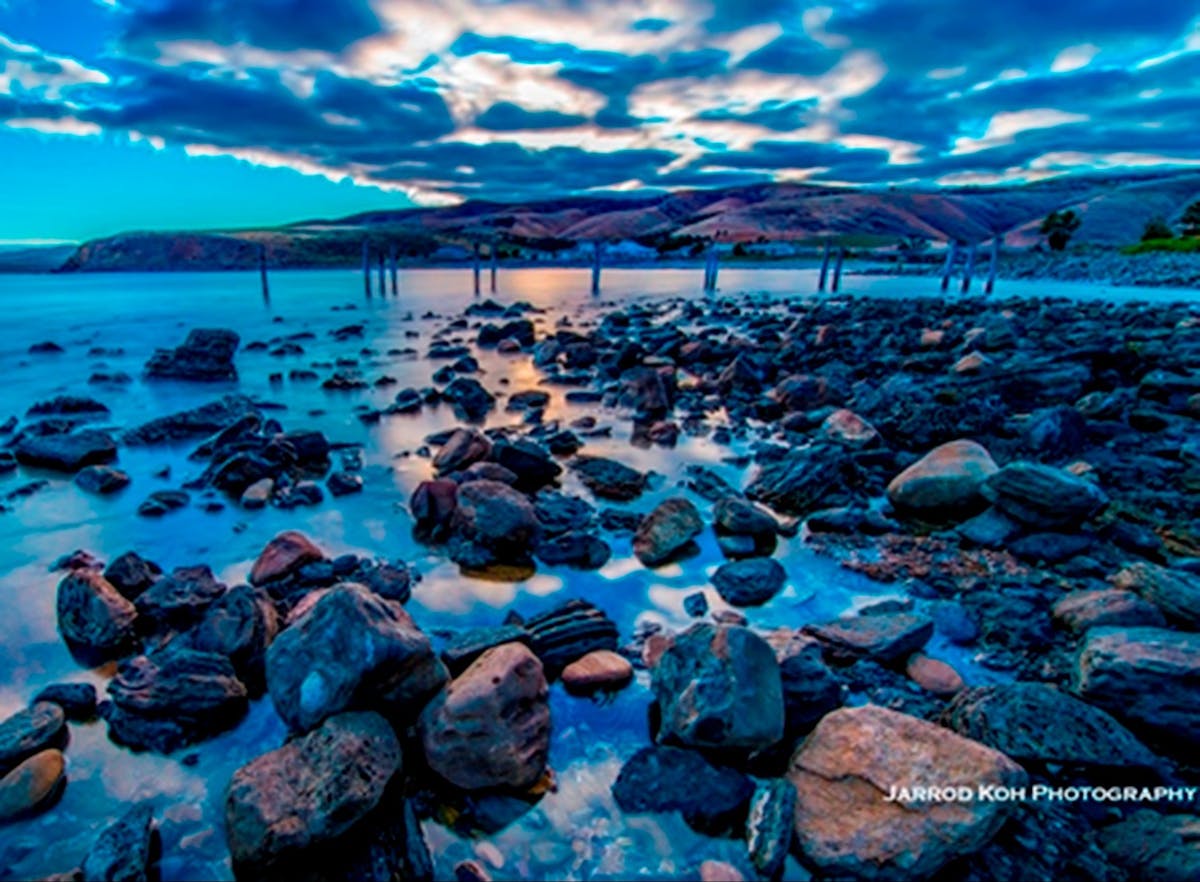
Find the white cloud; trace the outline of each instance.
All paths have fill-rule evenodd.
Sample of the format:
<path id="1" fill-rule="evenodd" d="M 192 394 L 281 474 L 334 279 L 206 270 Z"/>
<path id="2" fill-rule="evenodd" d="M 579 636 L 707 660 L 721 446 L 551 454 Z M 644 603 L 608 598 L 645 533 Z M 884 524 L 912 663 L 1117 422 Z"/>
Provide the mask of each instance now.
<path id="1" fill-rule="evenodd" d="M 1060 73 L 1075 71 L 1087 67 L 1100 51 L 1099 47 L 1093 44 L 1081 44 L 1065 48 L 1058 53 L 1051 65 L 1051 72 Z"/>
<path id="2" fill-rule="evenodd" d="M 81 136 L 96 136 L 101 134 L 103 130 L 99 125 L 69 117 L 52 119 L 44 118 L 15 118 L 7 120 L 4 124 L 9 128 L 35 131 L 43 134 Z"/>
<path id="3" fill-rule="evenodd" d="M 952 154 L 958 155 L 974 153 L 994 147 L 1012 143 L 1016 136 L 1024 132 L 1057 127 L 1063 125 L 1085 122 L 1090 118 L 1086 115 L 1068 112 L 1051 108 L 1036 108 L 1020 111 L 999 113 L 993 116 L 984 134 L 980 138 L 962 137 L 957 138 Z"/>

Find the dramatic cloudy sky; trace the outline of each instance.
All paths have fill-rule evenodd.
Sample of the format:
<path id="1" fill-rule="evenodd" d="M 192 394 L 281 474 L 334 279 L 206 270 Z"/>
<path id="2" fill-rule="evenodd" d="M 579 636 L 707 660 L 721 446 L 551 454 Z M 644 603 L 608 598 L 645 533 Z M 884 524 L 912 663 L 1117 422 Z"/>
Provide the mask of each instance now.
<path id="1" fill-rule="evenodd" d="M 79 238 L 131 228 L 249 225 L 467 198 L 533 198 L 570 192 L 695 187 L 782 179 L 853 183 L 988 183 L 1100 168 L 1200 164 L 1200 9 L 1195 0 L 828 0 L 820 5 L 772 0 L 0 0 L 0 239 Z"/>

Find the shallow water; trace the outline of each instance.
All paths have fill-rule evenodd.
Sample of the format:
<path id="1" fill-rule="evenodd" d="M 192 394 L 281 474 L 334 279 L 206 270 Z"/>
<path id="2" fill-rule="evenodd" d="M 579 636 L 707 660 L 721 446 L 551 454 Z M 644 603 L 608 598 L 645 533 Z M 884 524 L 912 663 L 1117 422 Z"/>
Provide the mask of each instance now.
<path id="1" fill-rule="evenodd" d="M 414 542 L 406 503 L 413 489 L 432 472 L 427 459 L 412 454 L 428 433 L 457 424 L 448 406 L 365 426 L 355 416 L 356 405 L 386 406 L 400 387 L 426 385 L 439 364 L 423 358 L 430 336 L 473 301 L 469 269 L 404 271 L 399 298 L 364 299 L 361 275 L 348 271 L 274 273 L 269 304 L 260 297 L 257 273 L 1 277 L 0 419 L 21 415 L 36 401 L 64 393 L 93 395 L 112 409 L 111 425 L 123 428 L 199 404 L 232 390 L 286 406 L 277 415 L 286 428 L 319 428 L 333 440 L 363 444 L 365 492 L 311 509 L 203 512 L 196 504 L 158 520 L 135 517 L 136 506 L 153 490 L 179 486 L 201 469 L 186 457 L 193 445 L 121 450 L 119 465 L 133 477 L 133 486 L 109 499 L 87 495 L 61 476 L 23 468 L 0 479 L 0 495 L 39 477 L 51 485 L 0 516 L 0 590 L 7 614 L 0 618 L 0 717 L 20 709 L 42 686 L 65 679 L 89 679 L 102 689 L 106 672 L 82 670 L 55 632 L 53 560 L 80 547 L 107 561 L 132 548 L 166 568 L 204 562 L 229 584 L 243 580 L 263 544 L 281 529 L 301 528 L 331 555 L 347 552 L 403 559 L 423 575 L 408 608 L 427 632 L 499 623 L 509 608 L 528 615 L 576 596 L 589 599 L 615 619 L 624 643 L 645 618 L 674 628 L 686 625 L 683 597 L 703 589 L 713 610 L 725 607 L 707 580 L 722 558 L 710 534 L 701 536 L 698 556 L 651 572 L 632 559 L 629 537 L 614 539 L 612 561 L 595 574 L 550 567 L 517 584 L 466 578 L 441 556 Z M 624 759 L 648 742 L 648 682 L 644 673 L 609 704 L 574 698 L 552 686 L 553 739 L 551 757 L 559 788 L 502 832 L 471 841 L 429 820 L 424 827 L 440 878 L 451 878 L 455 861 L 478 855 L 500 879 L 693 878 L 702 859 L 743 860 L 741 841 L 712 839 L 692 833 L 678 816 L 623 816 L 608 790 Z M 220 819 L 223 790 L 234 768 L 283 742 L 284 729 L 267 700 L 259 700 L 238 728 L 176 756 L 139 755 L 109 743 L 103 722 L 71 726 L 67 791 L 59 805 L 37 818 L 0 828 L 0 878 L 29 878 L 77 866 L 98 831 L 133 801 L 152 798 L 163 829 L 163 879 L 231 878 Z M 642 297 L 699 296 L 699 270 L 609 270 L 599 299 L 590 295 L 587 270 L 521 269 L 501 273 L 498 301 L 524 300 L 552 311 L 535 319 L 544 333 L 564 314 L 578 327 L 598 320 L 604 304 Z M 196 326 L 233 328 L 244 343 L 312 330 L 304 355 L 277 359 L 264 352 L 238 352 L 239 384 L 132 383 L 126 386 L 87 386 L 87 376 L 99 369 L 137 375 L 155 347 L 176 345 Z M 766 606 L 747 612 L 755 628 L 793 627 L 833 617 L 873 597 L 895 593 L 806 550 L 798 540 L 784 540 L 776 554 L 789 572 L 789 586 Z M 588 438 L 587 453 L 613 456 L 662 477 L 631 507 L 644 512 L 672 494 L 688 463 L 708 464 L 736 485 L 746 482 L 745 470 L 722 461 L 739 450 L 685 435 L 674 450 L 634 448 L 629 442 L 630 424 L 621 415 L 565 402 L 561 387 L 546 387 L 553 397 L 546 419 L 594 414 L 614 428 L 612 438 Z M 364 376 L 391 375 L 398 386 L 350 393 L 327 392 L 314 383 L 269 384 L 267 375 L 359 353 Z M 722 293 L 752 292 L 781 298 L 814 291 L 815 270 L 728 270 L 722 272 Z M 536 387 L 541 375 L 527 357 L 480 351 L 483 385 L 511 392 Z M 1177 300 L 1180 292 L 1003 282 L 1001 294 Z M 842 292 L 884 296 L 937 295 L 934 280 L 847 277 Z M 929 651 L 956 664 L 970 684 L 990 676 L 942 641 Z M 354 322 L 367 324 L 363 340 L 338 344 L 328 332 Z M 30 344 L 52 339 L 68 350 L 62 355 L 29 356 Z M 501 403 L 487 425 L 514 422 Z M 101 358 L 86 355 L 92 347 L 124 350 Z M 587 495 L 568 472 L 563 489 Z M 409 347 L 418 355 L 387 356 L 388 349 Z M 787 878 L 806 877 L 793 862 Z M 153 477 L 168 466 L 170 479 Z"/>

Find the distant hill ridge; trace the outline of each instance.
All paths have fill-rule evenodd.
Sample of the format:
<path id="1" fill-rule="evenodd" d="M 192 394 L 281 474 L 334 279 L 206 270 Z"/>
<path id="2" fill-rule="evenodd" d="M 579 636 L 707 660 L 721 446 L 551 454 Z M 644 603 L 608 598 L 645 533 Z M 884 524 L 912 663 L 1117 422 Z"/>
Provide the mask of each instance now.
<path id="1" fill-rule="evenodd" d="M 335 220 L 309 220 L 276 228 L 201 232 L 132 232 L 86 242 L 61 265 L 61 271 L 184 270 L 251 268 L 257 266 L 262 246 L 272 266 L 348 266 L 360 259 L 363 238 L 371 239 L 375 248 L 397 247 L 402 255 L 427 257 L 448 247 L 466 248 L 475 240 L 494 240 L 508 253 L 559 252 L 593 241 L 636 242 L 665 251 L 673 243 L 715 240 L 723 243 L 812 242 L 829 237 L 857 246 L 883 246 L 910 236 L 936 241 L 984 242 L 1001 233 L 1009 247 L 1027 247 L 1039 242 L 1038 225 L 1051 210 L 1077 210 L 1083 221 L 1073 243 L 1116 247 L 1137 241 L 1147 220 L 1160 215 L 1174 222 L 1191 202 L 1200 199 L 1200 171 L 1073 175 L 1026 185 L 966 188 L 855 188 L 783 183 L 707 190 L 573 197 L 526 203 L 469 202 L 454 206 L 365 213 Z"/>

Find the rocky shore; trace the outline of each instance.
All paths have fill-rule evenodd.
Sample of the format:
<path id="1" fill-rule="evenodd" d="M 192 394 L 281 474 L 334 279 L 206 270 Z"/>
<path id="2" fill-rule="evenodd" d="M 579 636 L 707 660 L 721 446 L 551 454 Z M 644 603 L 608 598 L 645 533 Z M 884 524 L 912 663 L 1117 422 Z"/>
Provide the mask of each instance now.
<path id="1" fill-rule="evenodd" d="M 197 329 L 147 359 L 140 382 L 220 387 L 207 405 L 116 427 L 103 400 L 77 395 L 36 402 L 6 426 L 0 467 L 34 481 L 74 481 L 78 494 L 145 493 L 121 466 L 123 454 L 183 444 L 193 471 L 144 496 L 140 517 L 239 510 L 249 531 L 263 510 L 293 514 L 296 528 L 265 536 L 257 560 L 235 580 L 225 559 L 169 569 L 138 548 L 107 561 L 68 547 L 55 562 L 57 629 L 82 665 L 111 672 L 101 695 L 86 682 L 54 683 L 0 725 L 0 825 L 52 812 L 70 780 L 71 729 L 101 723 L 116 744 L 175 756 L 233 729 L 266 701 L 288 732 L 220 783 L 224 841 L 238 879 L 434 879 L 436 825 L 482 842 L 557 792 L 551 733 L 571 724 L 572 707 L 631 694 L 644 706 L 650 737 L 623 759 L 610 789 L 613 815 L 678 814 L 693 831 L 737 845 L 733 860 L 673 868 L 678 878 L 872 880 L 1134 880 L 1200 878 L 1200 764 L 1200 325 L 1197 306 L 1003 300 L 778 299 L 724 296 L 547 309 L 482 300 L 458 315 L 434 314 L 389 356 L 427 359 L 429 384 L 396 390 L 389 406 L 367 404 L 366 391 L 398 387 L 364 346 L 364 323 L 340 324 L 326 334 L 344 353 L 334 361 L 304 361 L 313 331 L 244 342 L 233 329 Z M 613 595 L 573 596 L 530 614 L 510 603 L 487 626 L 433 631 L 413 602 L 423 576 L 409 560 L 328 552 L 304 520 L 370 485 L 358 444 L 285 420 L 274 403 L 239 393 L 247 351 L 279 357 L 271 388 L 319 383 L 367 429 L 436 409 L 454 413 L 455 426 L 426 437 L 416 450 L 424 477 L 386 516 L 406 520 L 427 554 L 455 562 L 464 578 L 515 583 L 547 569 L 570 576 L 618 563 L 656 575 L 689 568 L 700 543 L 713 541 L 724 559 L 683 603 L 691 624 L 619 626 Z M 888 596 L 837 617 L 781 621 L 765 613 L 797 575 L 775 552 L 793 541 L 891 589 Z M 167 805 L 122 805 L 79 864 L 54 879 L 147 879 L 178 844 L 159 835 Z M 679 486 L 592 447 L 612 435 L 667 454 L 689 437 L 706 437 L 743 478 L 733 483 L 709 463 L 689 462 Z M 1118 787 L 1117 800 L 890 799 L 899 788 L 932 788 L 951 793 L 1017 793 Z M 458 880 L 520 877 L 492 847 L 453 867 Z M 555 415 L 558 398 L 590 410 L 568 420 Z M 510 372 L 482 372 L 483 358 L 507 358 Z M 948 647 L 972 662 L 968 671 L 946 661 Z M 28 358 L 56 357 L 37 343 Z"/>

